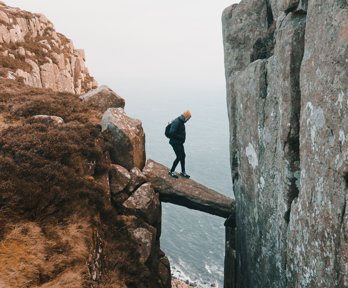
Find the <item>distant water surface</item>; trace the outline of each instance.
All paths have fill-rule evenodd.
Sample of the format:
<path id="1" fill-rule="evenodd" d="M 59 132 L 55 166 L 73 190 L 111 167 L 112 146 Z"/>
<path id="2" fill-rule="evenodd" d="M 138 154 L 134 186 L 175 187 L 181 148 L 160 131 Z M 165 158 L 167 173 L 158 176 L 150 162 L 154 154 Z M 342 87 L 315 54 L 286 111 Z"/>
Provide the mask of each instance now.
<path id="1" fill-rule="evenodd" d="M 226 104 L 223 92 L 185 93 L 179 95 L 166 91 L 161 97 L 147 96 L 135 99 L 127 99 L 126 111 L 129 116 L 141 119 L 146 135 L 146 147 L 147 157 L 170 167 L 174 159 L 175 155 L 164 134 L 164 130 L 167 122 L 174 119 L 187 109 L 191 110 L 192 118 L 186 125 L 187 140 L 185 144 L 187 173 L 196 181 L 230 197 L 233 197 L 229 161 L 229 131 Z M 209 287 L 214 284 L 218 287 L 223 287 L 223 270 L 225 243 L 224 219 L 175 205 L 164 203 L 162 209 L 162 225 L 161 248 L 169 258 L 172 266 L 172 274 L 181 279 L 196 283 L 200 288 Z M 177 168 L 178 173 L 180 169 L 180 163 Z"/>

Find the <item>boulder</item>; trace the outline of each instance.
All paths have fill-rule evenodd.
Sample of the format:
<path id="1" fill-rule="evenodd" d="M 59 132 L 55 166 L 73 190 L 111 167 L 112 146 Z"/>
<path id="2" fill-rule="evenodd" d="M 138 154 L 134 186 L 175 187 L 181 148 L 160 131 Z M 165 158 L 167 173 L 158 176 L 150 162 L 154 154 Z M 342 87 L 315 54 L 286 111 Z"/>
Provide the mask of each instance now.
<path id="1" fill-rule="evenodd" d="M 127 186 L 131 178 L 130 174 L 127 169 L 119 165 L 111 165 L 111 168 L 109 173 L 110 181 L 110 185 L 111 197 L 115 203 L 120 204 L 124 202 L 128 197 L 128 194 L 124 191 Z"/>
<path id="2" fill-rule="evenodd" d="M 111 136 L 111 141 L 113 145 L 111 152 L 111 159 L 113 163 L 118 164 L 130 170 L 134 167 L 141 169 L 144 167 L 145 161 L 145 135 L 143 130 L 141 121 L 127 116 L 122 108 L 109 108 L 104 114 L 102 120 L 102 131 L 109 131 Z"/>
<path id="3" fill-rule="evenodd" d="M 125 104 L 125 100 L 118 95 L 114 92 L 108 87 L 104 85 L 102 85 L 96 89 L 92 90 L 85 94 L 81 96 L 80 95 L 80 99 L 86 102 L 95 108 L 96 108 L 102 112 L 104 112 L 109 108 L 124 108 Z"/>
<path id="4" fill-rule="evenodd" d="M 63 124 L 64 122 L 64 120 L 60 117 L 56 116 L 42 115 L 36 115 L 34 116 L 33 117 L 33 118 L 38 119 L 47 119 L 52 121 L 56 124 Z"/>
<path id="5" fill-rule="evenodd" d="M 159 199 L 159 195 L 155 193 L 150 183 L 145 183 L 134 192 L 123 204 L 123 206 L 126 210 L 128 214 L 136 215 L 144 219 L 148 223 L 156 227 L 159 225 L 154 225 L 159 223 L 161 218 L 161 207 Z"/>
<path id="6" fill-rule="evenodd" d="M 19 47 L 17 50 L 19 54 L 19 55 L 24 57 L 26 54 L 26 52 L 24 48 L 23 47 Z"/>
<path id="7" fill-rule="evenodd" d="M 130 237 L 139 244 L 138 245 L 137 249 L 140 256 L 139 260 L 141 264 L 144 264 L 149 258 L 153 251 L 154 246 L 156 237 L 155 235 L 156 233 L 154 227 L 150 232 L 149 227 L 147 228 L 140 228 L 134 229 L 132 228 L 128 230 Z"/>
<path id="8" fill-rule="evenodd" d="M 168 175 L 169 169 L 166 167 L 152 160 L 148 160 L 143 171 L 147 179 L 152 185 L 157 193 L 160 193 L 160 201 L 171 203 L 212 214 L 218 216 L 226 218 L 235 213 L 234 208 L 235 203 L 234 200 L 200 184 L 190 179 L 183 178 L 175 179 Z"/>
<path id="9" fill-rule="evenodd" d="M 139 168 L 135 167 L 130 170 L 131 179 L 127 187 L 128 194 L 129 193 L 131 193 L 137 189 L 141 185 L 146 182 L 146 178 L 145 176 Z"/>

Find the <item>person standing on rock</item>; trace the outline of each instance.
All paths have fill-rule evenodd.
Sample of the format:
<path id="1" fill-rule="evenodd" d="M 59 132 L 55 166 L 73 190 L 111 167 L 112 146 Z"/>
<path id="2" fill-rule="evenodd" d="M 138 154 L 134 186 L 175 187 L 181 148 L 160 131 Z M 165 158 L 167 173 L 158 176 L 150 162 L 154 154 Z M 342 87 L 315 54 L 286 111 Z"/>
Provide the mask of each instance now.
<path id="1" fill-rule="evenodd" d="M 183 112 L 183 113 L 171 123 L 169 134 L 170 140 L 169 142 L 173 149 L 176 155 L 176 159 L 174 161 L 171 169 L 168 174 L 172 177 L 177 178 L 179 177 L 174 173 L 175 169 L 180 161 L 181 167 L 181 171 L 180 176 L 187 178 L 191 177 L 186 173 L 185 168 L 185 161 L 186 155 L 184 149 L 184 145 L 186 138 L 185 123 L 191 118 L 191 114 L 189 110 Z"/>

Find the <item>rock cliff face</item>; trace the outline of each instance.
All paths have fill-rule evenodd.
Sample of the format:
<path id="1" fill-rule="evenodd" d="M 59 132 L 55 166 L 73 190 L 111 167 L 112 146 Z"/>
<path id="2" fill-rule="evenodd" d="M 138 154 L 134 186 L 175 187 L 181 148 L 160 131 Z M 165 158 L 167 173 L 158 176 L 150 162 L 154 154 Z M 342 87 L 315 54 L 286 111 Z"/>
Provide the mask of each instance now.
<path id="1" fill-rule="evenodd" d="M 231 166 L 236 199 L 237 249 L 237 287 L 348 287 L 348 217 L 346 212 L 348 181 L 348 103 L 347 99 L 348 91 L 348 5 L 346 1 L 330 0 L 299 0 L 295 1 L 243 0 L 240 4 L 229 7 L 223 13 L 223 26 L 228 109 L 230 122 Z"/>
<path id="2" fill-rule="evenodd" d="M 0 77 L 19 80 L 25 84 L 33 87 L 42 88 L 49 88 L 54 91 L 65 92 L 76 94 L 82 94 L 93 88 L 97 88 L 97 82 L 89 75 L 87 67 L 85 65 L 85 54 L 83 50 L 75 49 L 73 43 L 63 35 L 56 32 L 53 25 L 44 15 L 38 14 L 34 14 L 19 9 L 6 6 L 3 2 L 0 2 Z"/>

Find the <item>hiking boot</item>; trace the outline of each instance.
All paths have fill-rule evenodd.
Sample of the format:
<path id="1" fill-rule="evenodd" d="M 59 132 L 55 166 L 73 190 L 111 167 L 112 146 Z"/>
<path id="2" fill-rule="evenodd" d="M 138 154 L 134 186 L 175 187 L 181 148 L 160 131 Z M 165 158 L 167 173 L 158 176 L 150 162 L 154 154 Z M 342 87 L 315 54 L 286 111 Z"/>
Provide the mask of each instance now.
<path id="1" fill-rule="evenodd" d="M 178 178 L 178 176 L 173 172 L 169 171 L 168 174 L 169 175 L 174 178 Z"/>
<path id="2" fill-rule="evenodd" d="M 186 174 L 185 172 L 181 172 L 180 175 L 185 178 L 190 178 L 190 175 Z"/>

